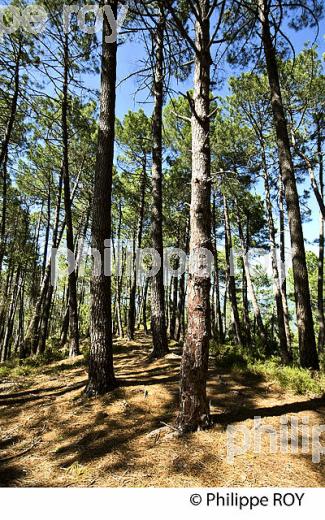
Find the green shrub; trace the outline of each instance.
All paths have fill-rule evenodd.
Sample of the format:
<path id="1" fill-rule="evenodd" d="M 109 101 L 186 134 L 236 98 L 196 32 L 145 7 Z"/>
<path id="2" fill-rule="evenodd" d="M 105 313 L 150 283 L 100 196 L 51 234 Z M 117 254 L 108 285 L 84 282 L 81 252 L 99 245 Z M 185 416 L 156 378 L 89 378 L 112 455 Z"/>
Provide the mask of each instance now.
<path id="1" fill-rule="evenodd" d="M 7 366 L 3 365 L 4 366 L 0 366 L 0 378 L 5 378 L 9 376 L 11 372 L 11 368 Z"/>
<path id="2" fill-rule="evenodd" d="M 51 363 L 57 361 L 63 360 L 66 356 L 64 352 L 60 350 L 50 347 L 43 353 L 38 355 L 34 355 L 21 361 L 19 365 L 32 368 L 37 368 Z"/>
<path id="3" fill-rule="evenodd" d="M 33 368 L 28 366 L 17 366 L 11 370 L 11 375 L 14 376 L 26 376 L 30 375 L 33 371 Z"/>
<path id="4" fill-rule="evenodd" d="M 88 348 L 83 351 L 83 358 L 84 358 L 83 360 L 85 365 L 87 366 L 89 365 L 90 353 L 90 349 Z"/>
<path id="5" fill-rule="evenodd" d="M 66 355 L 65 352 L 53 347 L 49 347 L 43 354 L 38 355 L 34 355 L 25 359 L 21 360 L 17 358 L 13 358 L 8 361 L 4 363 L 0 366 L 0 377 L 17 376 L 25 376 L 30 375 L 34 371 L 39 368 L 49 364 L 53 362 L 58 361 L 65 359 Z"/>
<path id="6" fill-rule="evenodd" d="M 211 346 L 212 351 L 215 355 L 217 368 L 228 369 L 230 370 L 235 369 L 247 369 L 247 360 L 245 355 L 238 346 L 234 346 L 213 344 Z"/>
<path id="7" fill-rule="evenodd" d="M 264 362 L 250 363 L 249 368 L 251 372 L 262 375 L 279 383 L 282 388 L 291 390 L 297 394 L 303 395 L 311 393 L 316 394 L 322 394 L 325 390 L 325 376 L 321 374 L 319 375 L 314 375 L 308 370 L 292 366 L 283 366 L 278 358 L 272 358 Z"/>
<path id="8" fill-rule="evenodd" d="M 247 351 L 237 346 L 225 345 L 219 345 L 215 343 L 211 343 L 211 351 L 215 356 L 216 367 L 226 371 L 239 372 L 245 374 L 252 374 L 261 376 L 268 380 L 272 380 L 279 384 L 282 388 L 287 389 L 301 395 L 308 394 L 321 394 L 325 393 L 325 374 L 314 374 L 308 370 L 295 366 L 284 366 L 281 362 L 280 357 L 274 356 L 267 359 L 263 358 L 255 351 Z"/>

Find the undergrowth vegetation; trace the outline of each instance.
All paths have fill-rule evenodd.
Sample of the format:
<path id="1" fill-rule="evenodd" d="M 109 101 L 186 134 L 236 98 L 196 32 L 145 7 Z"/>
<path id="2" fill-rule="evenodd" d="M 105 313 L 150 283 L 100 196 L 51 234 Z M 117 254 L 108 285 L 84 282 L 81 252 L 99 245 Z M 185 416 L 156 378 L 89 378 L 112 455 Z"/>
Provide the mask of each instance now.
<path id="1" fill-rule="evenodd" d="M 60 348 L 55 345 L 51 345 L 43 354 L 34 355 L 25 359 L 19 359 L 18 357 L 14 357 L 7 361 L 0 364 L 0 378 L 9 377 L 27 376 L 41 371 L 46 367 L 53 364 L 53 372 L 59 372 L 65 368 L 65 365 L 54 365 L 56 363 L 67 359 L 68 353 L 66 348 Z M 77 364 L 87 365 L 89 354 L 89 347 L 81 345 L 81 351 L 84 358 Z"/>
<path id="2" fill-rule="evenodd" d="M 303 395 L 312 394 L 321 395 L 325 393 L 325 374 L 322 372 L 317 373 L 309 370 L 300 368 L 294 364 L 291 366 L 286 366 L 281 363 L 280 357 L 273 356 L 267 359 L 258 352 L 248 352 L 238 346 L 222 345 L 217 345 L 213 342 L 212 347 L 212 352 L 215 357 L 216 367 L 221 370 L 227 370 L 232 372 L 243 373 L 250 375 L 259 375 L 263 377 L 267 380 L 273 381 L 280 385 L 282 389 L 287 389 L 297 394 Z"/>
<path id="3" fill-rule="evenodd" d="M 37 369 L 46 365 L 48 365 L 56 361 L 61 361 L 66 357 L 66 353 L 62 350 L 57 349 L 53 348 L 49 348 L 42 354 L 35 355 L 25 359 L 13 358 L 6 362 L 0 365 L 0 377 L 15 376 L 21 376 L 28 375 L 32 373 Z"/>
<path id="4" fill-rule="evenodd" d="M 297 394 L 304 395 L 312 394 L 321 395 L 325 393 L 325 375 L 323 371 L 319 373 L 300 368 L 295 362 L 292 366 L 286 366 L 281 363 L 280 357 L 274 356 L 268 358 L 257 348 L 253 351 L 248 351 L 238 346 L 230 345 L 219 345 L 213 342 L 210 349 L 217 369 L 227 372 L 262 376 L 267 380 L 276 382 L 281 388 L 289 390 Z M 67 358 L 66 348 L 59 348 L 54 344 L 48 348 L 44 354 L 35 355 L 23 360 L 14 358 L 0 365 L 0 378 L 26 376 L 41 372 L 46 367 L 52 365 L 53 372 L 58 372 L 70 367 L 57 363 Z M 87 367 L 89 359 L 89 345 L 86 341 L 81 347 L 83 358 L 76 363 Z"/>

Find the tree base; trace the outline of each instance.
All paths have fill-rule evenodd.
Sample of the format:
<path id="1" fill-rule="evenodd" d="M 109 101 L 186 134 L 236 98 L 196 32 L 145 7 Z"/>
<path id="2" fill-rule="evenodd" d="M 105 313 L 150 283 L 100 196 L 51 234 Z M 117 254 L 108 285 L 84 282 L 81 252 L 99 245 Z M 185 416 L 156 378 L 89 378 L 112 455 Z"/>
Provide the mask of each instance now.
<path id="1" fill-rule="evenodd" d="M 106 394 L 116 389 L 119 385 L 116 379 L 105 384 L 97 384 L 94 382 L 88 381 L 86 388 L 84 392 L 85 397 L 90 398 L 95 398 Z"/>
<path id="2" fill-rule="evenodd" d="M 180 413 L 177 419 L 177 428 L 181 435 L 192 433 L 199 431 L 206 430 L 212 427 L 212 421 L 210 415 L 205 415 L 200 417 L 199 421 L 189 421 L 184 417 Z"/>

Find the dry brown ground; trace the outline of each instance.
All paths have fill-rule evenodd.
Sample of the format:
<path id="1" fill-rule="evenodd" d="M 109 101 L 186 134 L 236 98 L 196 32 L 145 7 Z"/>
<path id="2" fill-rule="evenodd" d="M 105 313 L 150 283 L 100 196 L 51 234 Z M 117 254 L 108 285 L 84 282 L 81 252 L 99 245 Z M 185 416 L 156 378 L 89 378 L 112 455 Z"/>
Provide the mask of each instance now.
<path id="1" fill-rule="evenodd" d="M 167 359 L 155 362 L 148 361 L 150 340 L 140 335 L 135 343 L 117 342 L 115 354 L 117 373 L 121 386 L 109 395 L 98 399 L 87 400 L 81 394 L 87 374 L 79 359 L 63 361 L 46 367 L 36 376 L 20 377 L 19 381 L 7 379 L 0 381 L 0 486 L 26 486 L 57 487 L 91 486 L 100 487 L 150 487 L 290 486 L 319 487 L 325 485 L 325 462 L 312 464 L 311 454 L 270 454 L 267 449 L 269 435 L 263 434 L 264 453 L 256 454 L 251 448 L 247 453 L 237 456 L 233 465 L 226 462 L 227 424 L 238 424 L 252 428 L 254 416 L 263 416 L 263 424 L 271 425 L 279 432 L 281 416 L 297 417 L 300 425 L 303 417 L 308 417 L 311 425 L 324 424 L 325 400 L 308 398 L 285 393 L 269 383 L 259 379 L 218 373 L 213 367 L 213 359 L 209 379 L 209 394 L 215 426 L 209 430 L 178 438 L 167 429 L 154 432 L 165 423 L 172 425 L 177 412 L 179 361 L 177 348 Z"/>

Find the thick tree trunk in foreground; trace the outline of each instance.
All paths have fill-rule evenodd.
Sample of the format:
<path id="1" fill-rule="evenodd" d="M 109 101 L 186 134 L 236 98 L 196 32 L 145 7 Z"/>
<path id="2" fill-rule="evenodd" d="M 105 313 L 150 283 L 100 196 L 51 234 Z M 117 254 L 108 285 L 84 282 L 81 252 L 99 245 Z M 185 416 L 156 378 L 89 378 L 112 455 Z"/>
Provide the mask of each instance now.
<path id="1" fill-rule="evenodd" d="M 109 23 L 104 15 L 102 47 L 101 80 L 100 115 L 99 124 L 98 147 L 95 173 L 92 230 L 92 248 L 100 254 L 101 264 L 101 269 L 94 269 L 91 282 L 91 344 L 89 366 L 89 380 L 85 391 L 87 396 L 105 394 L 116 386 L 113 363 L 111 292 L 111 277 L 104 274 L 104 257 L 105 241 L 111 239 L 111 200 L 113 169 L 115 124 L 117 46 L 117 42 L 110 43 L 106 42 L 106 38 L 110 33 Z M 117 0 L 104 2 L 111 6 L 115 17 L 117 16 Z"/>
<path id="2" fill-rule="evenodd" d="M 319 364 L 316 346 L 310 297 L 310 292 L 300 209 L 299 200 L 290 146 L 287 123 L 283 105 L 275 47 L 271 34 L 269 19 L 268 4 L 267 0 L 259 0 L 259 14 L 262 27 L 262 39 L 266 61 L 267 72 L 270 86 L 271 101 L 278 146 L 280 164 L 286 199 L 291 240 L 292 261 L 295 293 L 300 359 L 302 368 L 319 369 Z"/>
<path id="3" fill-rule="evenodd" d="M 190 224 L 191 233 L 190 242 L 190 256 L 193 260 L 199 249 L 204 248 L 211 251 L 211 190 L 210 175 L 211 163 L 209 134 L 210 128 L 209 114 L 210 110 L 210 66 L 211 60 L 209 46 L 210 23 L 208 18 L 209 2 L 205 0 L 200 0 L 201 20 L 196 22 L 196 47 L 197 51 L 195 57 L 194 88 L 192 105 L 192 182 Z M 210 330 L 210 273 L 199 276 L 197 272 L 190 272 L 188 282 L 188 325 L 181 366 L 180 410 L 178 418 L 178 425 L 181 431 L 191 431 L 210 425 L 209 406 L 206 393 L 208 366 Z"/>
<path id="4" fill-rule="evenodd" d="M 151 295 L 151 326 L 153 345 L 151 357 L 156 358 L 164 357 L 168 352 L 168 346 L 165 316 L 165 302 L 163 272 L 163 237 L 162 222 L 163 218 L 162 203 L 163 192 L 162 187 L 162 119 L 164 80 L 164 55 L 163 51 L 165 24 L 164 12 L 161 9 L 160 18 L 156 28 L 155 41 L 155 62 L 154 83 L 153 88 L 155 104 L 154 108 L 152 129 L 153 141 L 152 158 L 153 156 L 152 171 L 152 194 L 153 198 L 152 213 L 152 239 L 153 247 L 160 256 L 161 262 L 161 266 L 157 275 L 152 278 Z"/>

